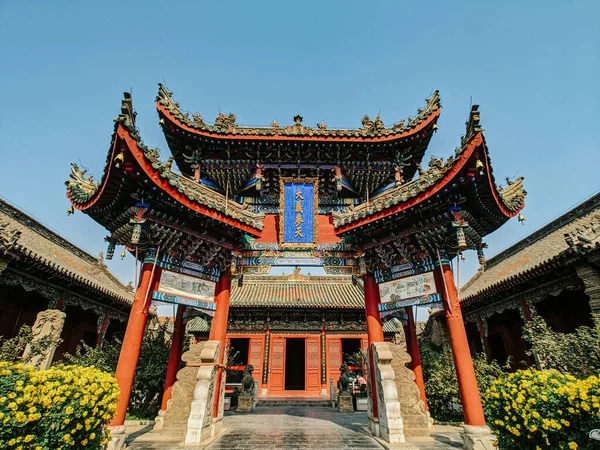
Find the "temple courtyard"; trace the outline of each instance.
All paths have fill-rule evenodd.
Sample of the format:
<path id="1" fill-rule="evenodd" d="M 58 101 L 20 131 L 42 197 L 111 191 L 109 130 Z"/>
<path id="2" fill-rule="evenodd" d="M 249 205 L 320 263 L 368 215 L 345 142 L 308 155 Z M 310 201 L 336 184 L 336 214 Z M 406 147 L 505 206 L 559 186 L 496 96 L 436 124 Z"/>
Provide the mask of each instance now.
<path id="1" fill-rule="evenodd" d="M 184 446 L 179 439 L 175 439 L 152 432 L 152 425 L 128 425 L 129 436 L 127 448 L 133 450 L 163 450 L 179 448 L 191 450 L 222 450 L 243 449 L 247 450 L 278 449 L 359 449 L 363 450 L 389 448 L 396 448 L 425 450 L 462 448 L 462 441 L 460 437 L 461 428 L 452 426 L 436 426 L 430 438 L 408 438 L 405 445 L 386 447 L 370 436 L 364 430 L 368 423 L 367 412 L 341 413 L 332 408 L 316 407 L 282 407 L 260 407 L 250 414 L 225 413 L 224 422 L 225 431 L 221 436 L 204 446 Z"/>

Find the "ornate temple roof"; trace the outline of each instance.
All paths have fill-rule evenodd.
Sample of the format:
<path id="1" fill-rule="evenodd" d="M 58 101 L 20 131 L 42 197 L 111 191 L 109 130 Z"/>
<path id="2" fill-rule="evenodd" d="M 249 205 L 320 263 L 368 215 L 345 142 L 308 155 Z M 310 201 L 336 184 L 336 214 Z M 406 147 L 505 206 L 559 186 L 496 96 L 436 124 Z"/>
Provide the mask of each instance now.
<path id="1" fill-rule="evenodd" d="M 362 287 L 359 283 L 353 283 L 352 277 L 346 276 L 317 276 L 292 275 L 288 276 L 244 276 L 241 286 L 234 283 L 231 290 L 230 304 L 231 308 L 253 308 L 257 307 L 290 308 L 329 308 L 360 309 L 364 308 L 364 295 Z"/>
<path id="2" fill-rule="evenodd" d="M 461 291 L 461 302 L 467 305 L 481 301 L 489 296 L 519 284 L 536 276 L 550 271 L 559 264 L 564 264 L 574 259 L 579 254 L 600 249 L 600 193 L 598 193 L 487 261 L 484 267 L 465 284 Z"/>
<path id="3" fill-rule="evenodd" d="M 223 260 L 243 235 L 258 235 L 263 226 L 264 214 L 253 212 L 248 205 L 240 204 L 194 180 L 171 170 L 172 159 L 160 161 L 160 152 L 144 145 L 135 127 L 135 116 L 130 95 L 126 93 L 122 104 L 121 113 L 115 121 L 114 131 L 103 174 L 99 182 L 86 175 L 87 169 L 81 169 L 73 163 L 70 178 L 66 183 L 67 196 L 75 207 L 89 215 L 112 234 L 107 239 L 127 246 L 131 242 L 135 224 L 143 224 L 143 231 L 136 246 L 142 250 L 151 245 L 160 245 L 164 252 L 201 251 L 203 247 L 211 247 L 207 252 L 224 252 L 214 260 Z M 185 258 L 185 254 L 172 254 L 181 258 Z"/>
<path id="4" fill-rule="evenodd" d="M 163 131 L 176 163 L 183 174 L 191 176 L 196 167 L 201 167 L 202 176 L 221 189 L 247 196 L 257 195 L 254 185 L 258 166 L 264 191 L 275 195 L 279 185 L 271 181 L 278 176 L 321 176 L 321 194 L 337 192 L 341 197 L 355 197 L 371 193 L 393 181 L 397 167 L 401 167 L 405 177 L 412 178 L 427 148 L 441 111 L 440 96 L 436 90 L 415 117 L 386 128 L 378 115 L 373 121 L 367 116 L 362 117 L 362 127 L 355 129 L 328 129 L 322 122 L 314 128 L 303 124 L 301 115 L 294 116 L 294 123 L 288 126 L 280 126 L 275 120 L 269 127 L 247 127 L 236 124 L 236 115 L 220 113 L 213 124 L 206 123 L 199 114 L 184 113 L 164 86 L 160 85 L 156 105 Z M 336 167 L 341 171 L 337 175 L 344 183 L 336 190 L 332 173 Z"/>
<path id="5" fill-rule="evenodd" d="M 482 128 L 479 125 L 479 117 L 478 105 L 474 105 L 470 120 L 467 124 L 467 134 L 463 139 L 460 147 L 455 150 L 455 155 L 448 158 L 446 162 L 432 156 L 427 171 L 419 167 L 419 176 L 414 180 L 394 187 L 374 196 L 368 201 L 350 209 L 344 213 L 333 213 L 335 227 L 342 230 L 354 228 L 357 222 L 362 223 L 378 219 L 387 214 L 394 214 L 419 202 L 422 198 L 444 190 L 458 175 L 462 175 L 474 166 L 469 167 L 468 162 L 475 163 L 479 157 L 482 164 L 479 168 L 486 176 L 482 177 L 480 187 L 490 192 L 493 197 L 490 206 L 499 209 L 510 217 L 514 216 L 522 207 L 524 198 L 526 194 L 522 188 L 522 177 L 518 178 L 515 182 L 507 180 L 508 185 L 505 189 L 496 186 Z M 460 180 L 461 184 L 475 181 L 474 176 Z"/>
<path id="6" fill-rule="evenodd" d="M 84 251 L 21 210 L 0 198 L 0 257 L 10 260 L 9 267 L 15 266 L 15 270 L 24 270 L 33 275 L 32 267 L 35 267 L 54 276 L 56 284 L 74 285 L 84 289 L 90 301 L 101 299 L 108 299 L 113 302 L 129 307 L 133 301 L 133 287 L 122 284 L 107 268 L 103 261 L 102 255 L 95 257 Z"/>
<path id="7" fill-rule="evenodd" d="M 167 161 L 161 161 L 159 152 L 144 145 L 135 126 L 135 116 L 130 95 L 126 93 L 115 127 L 102 180 L 97 182 L 74 163 L 66 194 L 76 207 L 92 217 L 110 232 L 109 242 L 143 250 L 152 245 L 170 257 L 194 262 L 197 255 L 210 255 L 209 267 L 225 269 L 233 251 L 249 236 L 276 245 L 276 229 L 264 225 L 280 213 L 279 180 L 290 175 L 302 178 L 315 174 L 319 185 L 318 215 L 328 221 L 334 240 L 349 239 L 364 257 L 368 270 L 386 270 L 396 265 L 434 256 L 439 249 L 453 255 L 465 249 L 484 249 L 483 237 L 493 232 L 523 208 L 525 195 L 522 178 L 507 180 L 504 187 L 496 183 L 480 118 L 479 105 L 473 105 L 459 146 L 447 161 L 433 157 L 426 169 L 420 163 L 441 111 L 437 91 L 409 128 L 349 133 L 321 129 L 315 134 L 299 123 L 283 134 L 277 131 L 244 131 L 232 121 L 209 126 L 196 117 L 194 127 L 162 86 L 156 105 L 172 154 Z M 183 174 L 176 173 L 172 165 L 176 161 Z"/>
<path id="8" fill-rule="evenodd" d="M 434 114 L 438 114 L 441 107 L 439 94 L 437 90 L 427 99 L 425 108 L 418 110 L 416 117 L 403 121 L 386 128 L 378 115 L 374 122 L 367 116 L 362 117 L 362 127 L 355 129 L 328 129 L 323 122 L 314 127 L 303 125 L 301 116 L 294 117 L 294 125 L 280 126 L 275 120 L 270 126 L 260 127 L 241 126 L 236 123 L 236 116 L 230 113 L 226 116 L 221 112 L 212 124 L 204 121 L 200 114 L 192 114 L 191 119 L 189 113 L 182 112 L 179 104 L 172 99 L 172 94 L 159 82 L 159 92 L 157 98 L 157 107 L 160 113 L 170 113 L 174 119 L 187 126 L 200 134 L 208 136 L 217 136 L 238 139 L 243 139 L 247 137 L 262 139 L 269 137 L 283 138 L 288 137 L 296 138 L 301 137 L 316 139 L 336 139 L 355 140 L 359 139 L 364 141 L 397 139 L 402 136 L 408 136 L 418 130 L 421 125 Z"/>
<path id="9" fill-rule="evenodd" d="M 261 228 L 263 215 L 249 211 L 237 202 L 229 202 L 221 194 L 171 170 L 171 160 L 160 162 L 160 151 L 144 145 L 135 127 L 135 116 L 130 95 L 125 92 L 120 115 L 115 121 L 115 131 L 113 135 L 104 173 L 101 182 L 95 182 L 93 177 L 85 177 L 87 169 L 81 170 L 73 163 L 70 180 L 66 182 L 68 196 L 79 209 L 90 209 L 89 214 L 99 210 L 107 213 L 107 209 L 94 204 L 99 200 L 104 190 L 113 191 L 110 200 L 122 193 L 131 193 L 137 186 L 126 186 L 127 178 L 133 178 L 133 182 L 140 181 L 147 183 L 151 181 L 164 192 L 168 192 L 174 199 L 200 213 L 207 213 L 212 210 L 214 216 L 224 222 L 244 229 L 246 225 L 255 231 Z M 102 199 L 102 203 L 114 203 L 108 202 L 105 194 Z M 114 175 L 111 181 L 111 172 L 118 172 Z M 136 169 L 146 173 L 141 173 Z"/>

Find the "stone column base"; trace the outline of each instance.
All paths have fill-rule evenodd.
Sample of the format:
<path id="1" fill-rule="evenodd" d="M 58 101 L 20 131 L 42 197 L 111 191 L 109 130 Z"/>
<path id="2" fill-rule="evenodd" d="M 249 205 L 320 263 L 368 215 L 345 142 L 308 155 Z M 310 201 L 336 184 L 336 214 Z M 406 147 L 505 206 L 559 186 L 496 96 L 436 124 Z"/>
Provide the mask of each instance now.
<path id="1" fill-rule="evenodd" d="M 354 408 L 353 404 L 352 395 L 348 394 L 341 394 L 339 395 L 338 396 L 338 411 L 343 413 L 354 412 Z"/>
<path id="2" fill-rule="evenodd" d="M 217 384 L 217 380 L 219 353 L 221 342 L 214 340 L 205 341 L 200 357 L 202 363 L 197 372 L 195 386 L 192 399 L 190 412 L 187 423 L 187 428 L 185 438 L 185 444 L 198 444 L 202 443 L 215 435 L 215 428 L 220 427 L 220 416 L 216 425 L 213 421 L 213 406 L 215 403 L 215 393 Z M 224 396 L 224 387 L 220 392 L 221 396 Z M 223 383 L 224 384 L 225 373 L 223 374 Z"/>
<path id="3" fill-rule="evenodd" d="M 252 412 L 254 408 L 252 407 L 254 406 L 253 397 L 249 395 L 241 395 L 239 396 L 238 397 L 238 405 L 236 411 L 236 412 L 240 413 L 247 412 Z"/>
<path id="4" fill-rule="evenodd" d="M 164 422 L 164 416 L 166 412 L 166 410 L 160 410 L 158 413 L 157 417 L 155 419 L 155 424 L 153 428 L 153 432 L 158 432 L 162 431 Z"/>
<path id="5" fill-rule="evenodd" d="M 126 448 L 125 442 L 128 435 L 126 433 L 126 428 L 124 424 L 120 426 L 109 426 L 107 427 L 111 434 L 111 439 L 106 445 L 106 450 L 121 450 Z"/>
<path id="6" fill-rule="evenodd" d="M 369 417 L 369 429 L 373 437 L 379 437 L 381 433 L 380 432 L 379 420 L 377 418 Z"/>
<path id="7" fill-rule="evenodd" d="M 467 450 L 497 450 L 497 438 L 490 429 L 488 426 L 473 426 L 464 424 L 463 426 L 464 432 L 461 434 L 463 439 L 463 448 Z"/>
<path id="8" fill-rule="evenodd" d="M 374 372 L 374 379 L 370 380 L 374 387 L 377 397 L 378 415 L 378 433 L 372 434 L 391 444 L 400 444 L 405 442 L 403 419 L 401 415 L 401 408 L 398 396 L 395 377 L 395 373 L 392 366 L 393 355 L 391 349 L 392 344 L 385 342 L 377 342 L 371 344 L 370 351 L 371 355 L 369 359 L 373 365 L 373 371 L 369 370 L 370 373 Z M 369 409 L 371 411 L 373 403 L 372 398 L 369 398 Z M 368 389 L 368 395 L 373 396 L 372 389 Z M 370 419 L 376 415 L 369 411 L 369 417 Z"/>

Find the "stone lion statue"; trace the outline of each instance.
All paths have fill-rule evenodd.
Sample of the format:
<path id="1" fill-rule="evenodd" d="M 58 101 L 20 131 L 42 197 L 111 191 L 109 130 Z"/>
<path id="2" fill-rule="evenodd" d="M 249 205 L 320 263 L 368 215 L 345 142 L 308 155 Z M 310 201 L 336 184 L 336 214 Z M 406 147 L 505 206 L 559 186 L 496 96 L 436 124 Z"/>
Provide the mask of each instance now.
<path id="1" fill-rule="evenodd" d="M 343 363 L 340 368 L 341 374 L 337 386 L 339 390 L 340 394 L 350 394 L 350 387 L 349 368 L 347 364 Z"/>
<path id="2" fill-rule="evenodd" d="M 254 368 L 251 364 L 247 364 L 244 369 L 242 380 L 242 389 L 243 387 L 242 395 L 254 395 L 254 388 L 255 382 L 252 374 L 254 370 Z"/>

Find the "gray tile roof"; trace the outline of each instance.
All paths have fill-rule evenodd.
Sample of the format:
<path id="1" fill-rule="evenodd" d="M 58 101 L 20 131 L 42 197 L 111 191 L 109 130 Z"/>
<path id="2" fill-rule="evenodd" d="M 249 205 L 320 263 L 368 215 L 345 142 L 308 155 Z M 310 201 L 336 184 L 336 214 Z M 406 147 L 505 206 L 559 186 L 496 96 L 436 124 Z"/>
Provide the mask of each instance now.
<path id="1" fill-rule="evenodd" d="M 353 282 L 351 276 L 314 276 L 293 275 L 289 276 L 244 276 L 241 288 L 236 281 L 232 284 L 230 306 L 239 308 L 262 307 L 307 308 L 341 308 L 360 309 L 364 308 L 364 296 L 362 284 Z"/>
<path id="2" fill-rule="evenodd" d="M 0 253 L 9 252 L 18 256 L 20 261 L 27 261 L 44 266 L 54 272 L 73 281 L 84 285 L 99 297 L 107 296 L 120 303 L 131 306 L 134 297 L 133 290 L 119 281 L 108 269 L 101 259 L 86 252 L 4 199 L 0 199 Z M 8 249 L 2 241 L 9 236 L 16 239 Z"/>
<path id="3" fill-rule="evenodd" d="M 476 298 L 481 299 L 493 289 L 500 287 L 505 283 L 514 282 L 521 276 L 532 274 L 554 262 L 573 254 L 573 244 L 572 239 L 590 230 L 600 231 L 600 192 L 543 227 L 487 261 L 485 270 L 481 270 L 466 283 L 461 290 L 461 302 L 472 303 Z"/>

